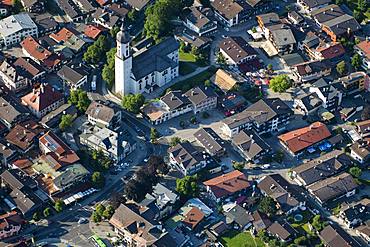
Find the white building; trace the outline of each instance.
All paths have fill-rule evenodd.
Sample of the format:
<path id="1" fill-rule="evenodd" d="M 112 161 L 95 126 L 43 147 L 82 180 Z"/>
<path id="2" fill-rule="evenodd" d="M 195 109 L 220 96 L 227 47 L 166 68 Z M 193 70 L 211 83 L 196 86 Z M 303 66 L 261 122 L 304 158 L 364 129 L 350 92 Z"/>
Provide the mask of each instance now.
<path id="1" fill-rule="evenodd" d="M 133 54 L 130 45 L 130 36 L 122 27 L 121 30 L 117 35 L 117 52 L 115 58 L 115 92 L 122 95 L 142 93 L 150 93 L 156 88 L 164 86 L 179 75 L 179 64 L 178 55 L 179 43 L 172 37 L 167 39 L 158 44 L 152 46 L 148 48 L 144 48 Z"/>
<path id="2" fill-rule="evenodd" d="M 25 37 L 29 36 L 33 36 L 37 37 L 38 33 L 38 29 L 36 25 L 31 18 L 27 13 L 21 13 L 14 15 L 10 16 L 1 20 L 0 21 L 0 46 L 4 46 L 8 47 L 20 43 Z"/>

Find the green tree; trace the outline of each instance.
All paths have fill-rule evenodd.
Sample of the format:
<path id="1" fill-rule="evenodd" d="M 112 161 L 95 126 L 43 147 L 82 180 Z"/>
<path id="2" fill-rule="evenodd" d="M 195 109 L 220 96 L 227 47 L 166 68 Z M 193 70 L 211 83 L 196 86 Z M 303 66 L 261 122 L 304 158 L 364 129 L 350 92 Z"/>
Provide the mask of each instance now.
<path id="1" fill-rule="evenodd" d="M 358 8 L 361 12 L 365 12 L 368 11 L 367 7 L 368 3 L 367 0 L 358 0 Z"/>
<path id="2" fill-rule="evenodd" d="M 254 34 L 255 33 L 257 32 L 257 29 L 254 25 L 251 30 Z"/>
<path id="3" fill-rule="evenodd" d="M 187 46 L 184 41 L 180 40 L 179 45 L 180 43 L 179 51 L 185 53 L 187 49 Z"/>
<path id="4" fill-rule="evenodd" d="M 270 80 L 270 88 L 275 92 L 283 93 L 284 92 L 292 86 L 292 83 L 290 78 L 286 75 L 278 75 L 276 76 Z"/>
<path id="5" fill-rule="evenodd" d="M 258 230 L 257 237 L 259 238 L 265 243 L 267 243 L 269 241 L 269 237 L 266 232 L 265 230 L 260 230 L 259 232 Z"/>
<path id="6" fill-rule="evenodd" d="M 263 198 L 262 198 L 258 206 L 258 209 L 262 212 L 270 216 L 275 214 L 277 211 L 276 203 L 275 202 L 271 197 L 265 197 Z"/>
<path id="7" fill-rule="evenodd" d="M 85 112 L 87 109 L 91 102 L 89 98 L 88 97 L 87 92 L 80 89 L 76 90 L 71 90 L 70 95 L 68 102 L 71 104 L 75 105 L 77 109 L 81 112 Z"/>
<path id="8" fill-rule="evenodd" d="M 170 140 L 169 146 L 170 145 L 172 147 L 177 145 L 177 144 L 181 143 L 181 138 L 177 137 L 172 137 Z"/>
<path id="9" fill-rule="evenodd" d="M 102 204 L 98 204 L 97 206 L 96 204 L 95 211 L 98 215 L 103 216 L 104 212 L 106 209 L 106 207 Z"/>
<path id="10" fill-rule="evenodd" d="M 217 64 L 224 65 L 226 64 L 226 59 L 222 53 L 220 52 L 217 53 L 216 62 Z"/>
<path id="11" fill-rule="evenodd" d="M 56 212 L 60 213 L 59 212 L 63 211 L 64 206 L 64 202 L 61 200 L 57 200 L 55 203 L 54 207 L 56 211 Z"/>
<path id="12" fill-rule="evenodd" d="M 207 87 L 211 87 L 212 84 L 210 80 L 208 78 L 206 81 L 205 79 L 204 86 Z"/>
<path id="13" fill-rule="evenodd" d="M 102 215 L 105 219 L 110 219 L 114 213 L 115 210 L 114 209 L 111 205 L 108 205 L 104 211 Z"/>
<path id="14" fill-rule="evenodd" d="M 99 47 L 94 44 L 93 44 L 89 46 L 87 50 L 83 55 L 83 61 L 90 64 L 96 64 L 100 61 L 101 57 L 101 51 Z"/>
<path id="15" fill-rule="evenodd" d="M 195 55 L 193 56 L 198 56 L 199 54 L 199 49 L 194 45 L 192 45 L 191 48 L 191 54 Z"/>
<path id="16" fill-rule="evenodd" d="M 351 60 L 351 64 L 355 69 L 359 69 L 361 65 L 362 62 L 361 57 L 360 55 L 356 53 L 356 55 L 355 53 Z"/>
<path id="17" fill-rule="evenodd" d="M 129 21 L 129 23 L 135 23 L 137 21 L 139 14 L 139 12 L 135 9 L 134 8 L 132 9 L 128 12 L 127 17 Z"/>
<path id="18" fill-rule="evenodd" d="M 49 217 L 51 214 L 51 209 L 48 207 L 44 209 L 43 214 L 45 218 Z"/>
<path id="19" fill-rule="evenodd" d="M 363 16 L 361 12 L 357 10 L 354 10 L 353 12 L 353 16 L 360 24 L 362 22 L 363 18 Z"/>
<path id="20" fill-rule="evenodd" d="M 41 217 L 39 212 L 35 212 L 32 216 L 32 218 L 34 221 L 38 221 L 42 218 Z"/>
<path id="21" fill-rule="evenodd" d="M 196 176 L 185 176 L 184 178 L 176 180 L 176 191 L 182 196 L 186 198 L 196 197 L 199 191 L 197 183 L 197 179 Z"/>
<path id="22" fill-rule="evenodd" d="M 96 223 L 100 222 L 102 219 L 101 215 L 100 215 L 95 212 L 93 212 L 91 217 L 92 217 L 93 222 Z"/>
<path id="23" fill-rule="evenodd" d="M 13 0 L 13 5 L 12 9 L 13 9 L 12 13 L 15 14 L 17 14 L 24 11 L 24 10 L 21 0 Z"/>
<path id="24" fill-rule="evenodd" d="M 154 142 L 158 139 L 159 135 L 158 131 L 154 128 L 151 128 L 150 131 L 150 138 L 151 142 Z"/>
<path id="25" fill-rule="evenodd" d="M 339 75 L 344 75 L 346 73 L 347 69 L 347 67 L 345 61 L 343 61 L 339 62 L 336 66 L 336 71 L 337 71 Z"/>
<path id="26" fill-rule="evenodd" d="M 190 118 L 190 122 L 193 124 L 196 124 L 197 120 L 195 116 L 193 116 Z"/>
<path id="27" fill-rule="evenodd" d="M 125 95 L 122 99 L 122 107 L 128 111 L 135 113 L 137 113 L 140 111 L 140 107 L 144 104 L 145 100 L 144 96 L 141 94 L 128 94 L 130 95 Z"/>
<path id="28" fill-rule="evenodd" d="M 110 33 L 111 37 L 115 39 L 117 35 L 120 30 L 120 27 L 116 26 L 114 26 L 110 31 Z"/>
<path id="29" fill-rule="evenodd" d="M 323 228 L 323 223 L 321 219 L 321 216 L 319 215 L 315 215 L 312 220 L 312 223 L 311 223 L 314 228 L 318 231 L 321 231 Z"/>
<path id="30" fill-rule="evenodd" d="M 102 188 L 104 186 L 105 180 L 104 176 L 99 172 L 97 171 L 93 173 L 91 177 L 91 180 L 94 186 L 98 188 Z"/>
<path id="31" fill-rule="evenodd" d="M 70 114 L 65 114 L 67 115 L 62 115 L 60 123 L 59 122 L 59 127 L 61 131 L 63 131 L 67 128 L 71 127 L 73 123 L 74 117 Z"/>
<path id="32" fill-rule="evenodd" d="M 305 236 L 301 236 L 301 237 L 296 238 L 294 241 L 295 244 L 300 245 L 305 245 L 306 241 L 307 243 L 307 238 Z"/>
<path id="33" fill-rule="evenodd" d="M 239 171 L 243 171 L 244 167 L 245 167 L 244 162 L 234 162 L 232 166 L 233 166 L 234 169 Z"/>
<path id="34" fill-rule="evenodd" d="M 271 71 L 273 70 L 273 65 L 272 64 L 268 64 L 267 67 L 268 70 Z"/>
<path id="35" fill-rule="evenodd" d="M 349 173 L 353 176 L 357 178 L 361 176 L 362 172 L 362 171 L 359 167 L 355 166 L 353 168 L 352 166 L 349 170 Z"/>
<path id="36" fill-rule="evenodd" d="M 116 48 L 111 48 L 106 54 L 106 64 L 103 66 L 102 75 L 103 80 L 106 81 L 109 87 L 112 88 L 113 85 L 115 81 L 115 60 Z"/>

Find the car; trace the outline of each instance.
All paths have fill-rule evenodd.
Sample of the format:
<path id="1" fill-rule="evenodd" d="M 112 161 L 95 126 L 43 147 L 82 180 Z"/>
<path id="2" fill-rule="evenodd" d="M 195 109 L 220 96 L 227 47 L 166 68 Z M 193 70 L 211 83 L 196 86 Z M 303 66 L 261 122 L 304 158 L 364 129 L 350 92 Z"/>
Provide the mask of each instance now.
<path id="1" fill-rule="evenodd" d="M 145 158 L 144 161 L 145 163 L 148 162 L 148 158 Z"/>
<path id="2" fill-rule="evenodd" d="M 87 219 L 85 218 L 81 218 L 78 220 L 78 224 L 82 224 L 87 222 Z"/>
<path id="3" fill-rule="evenodd" d="M 270 165 L 268 164 L 263 165 L 261 167 L 262 169 L 266 169 L 270 168 Z"/>
<path id="4" fill-rule="evenodd" d="M 222 38 L 228 38 L 228 36 L 226 35 L 222 35 Z"/>

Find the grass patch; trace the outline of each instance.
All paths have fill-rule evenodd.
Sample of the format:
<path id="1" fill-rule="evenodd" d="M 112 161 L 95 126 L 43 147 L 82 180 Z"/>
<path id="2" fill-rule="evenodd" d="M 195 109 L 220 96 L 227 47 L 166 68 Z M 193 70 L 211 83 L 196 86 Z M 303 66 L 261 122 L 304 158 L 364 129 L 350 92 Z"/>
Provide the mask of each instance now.
<path id="1" fill-rule="evenodd" d="M 179 59 L 180 61 L 191 62 L 195 63 L 196 62 L 196 58 L 193 54 L 185 52 L 179 51 Z"/>
<path id="2" fill-rule="evenodd" d="M 179 64 L 179 71 L 180 75 L 186 75 L 191 73 L 195 71 L 196 70 L 196 66 L 194 66 L 194 64 L 187 62 L 180 61 Z"/>
<path id="3" fill-rule="evenodd" d="M 222 236 L 220 240 L 222 244 L 226 247 L 264 247 L 265 245 L 260 239 L 256 238 L 255 238 L 248 232 L 241 232 L 233 230 L 231 230 Z"/>

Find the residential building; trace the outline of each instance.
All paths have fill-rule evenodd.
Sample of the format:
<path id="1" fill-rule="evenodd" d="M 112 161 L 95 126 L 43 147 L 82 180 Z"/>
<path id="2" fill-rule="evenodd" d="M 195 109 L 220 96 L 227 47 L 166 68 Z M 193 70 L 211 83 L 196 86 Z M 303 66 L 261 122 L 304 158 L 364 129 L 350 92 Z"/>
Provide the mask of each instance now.
<path id="1" fill-rule="evenodd" d="M 45 4 L 44 0 L 21 0 L 21 2 L 25 11 L 29 12 L 33 12 L 40 13 L 44 11 L 45 9 Z"/>
<path id="2" fill-rule="evenodd" d="M 9 96 L 0 97 L 0 122 L 6 126 L 6 128 L 10 129 L 16 124 L 24 120 L 29 117 L 29 112 L 17 102 L 10 97 Z"/>
<path id="3" fill-rule="evenodd" d="M 215 156 L 219 157 L 223 156 L 226 152 L 226 148 L 225 147 L 224 142 L 214 130 L 210 128 L 202 128 L 197 131 L 194 134 L 195 139 L 200 143 L 211 156 Z"/>
<path id="4" fill-rule="evenodd" d="M 97 125 L 113 129 L 120 126 L 122 118 L 122 115 L 121 110 L 116 108 L 110 107 L 99 102 L 93 101 L 89 106 L 86 111 L 86 114 L 88 118 L 89 123 L 93 125 Z"/>
<path id="5" fill-rule="evenodd" d="M 310 92 L 314 92 L 323 103 L 322 105 L 325 109 L 332 110 L 336 110 L 341 105 L 342 101 L 342 92 L 335 87 L 335 84 L 330 84 L 327 79 L 322 78 L 313 83 L 309 90 Z"/>
<path id="6" fill-rule="evenodd" d="M 307 93 L 303 92 L 294 98 L 294 102 L 293 107 L 299 110 L 305 115 L 311 115 L 317 113 L 317 112 L 322 106 L 322 101 L 315 92 L 311 92 Z"/>
<path id="7" fill-rule="evenodd" d="M 235 135 L 239 133 L 243 129 L 251 129 L 255 130 L 258 134 L 269 133 L 275 131 L 280 131 L 284 129 L 289 122 L 290 118 L 293 113 L 291 109 L 279 98 L 270 98 L 268 99 L 262 99 L 251 105 L 246 109 L 240 113 L 234 115 L 222 120 L 223 124 L 221 127 L 222 130 L 225 135 L 231 138 Z"/>
<path id="8" fill-rule="evenodd" d="M 31 18 L 27 13 L 23 12 L 23 13 L 12 15 L 1 20 L 0 21 L 0 46 L 4 46 L 9 47 L 20 43 L 25 37 L 32 36 L 37 37 L 38 33 L 38 29 L 36 25 Z"/>
<path id="9" fill-rule="evenodd" d="M 268 233 L 269 234 L 275 237 L 279 240 L 283 242 L 289 242 L 293 240 L 296 236 L 298 232 L 289 224 L 287 220 L 280 220 L 282 221 L 277 221 L 271 224 L 266 230 Z"/>
<path id="10" fill-rule="evenodd" d="M 184 214 L 184 218 L 182 220 L 182 224 L 188 229 L 194 231 L 196 228 L 202 221 L 205 217 L 205 215 L 201 210 L 196 207 L 192 207 L 189 211 Z"/>
<path id="11" fill-rule="evenodd" d="M 52 15 L 47 12 L 41 14 L 39 13 L 30 13 L 31 18 L 33 19 L 37 26 L 38 27 L 39 37 L 56 31 L 59 27 L 59 23 L 54 19 L 53 15 Z"/>
<path id="12" fill-rule="evenodd" d="M 226 218 L 226 224 L 230 226 L 233 226 L 233 229 L 238 228 L 236 229 L 243 230 L 248 229 L 252 224 L 253 218 L 251 214 L 245 209 L 241 206 L 237 204 L 235 204 L 227 208 L 223 213 Z"/>
<path id="13" fill-rule="evenodd" d="M 232 138 L 232 144 L 235 150 L 247 161 L 251 161 L 255 163 L 261 163 L 266 156 L 271 153 L 272 149 L 255 131 L 243 129 L 237 134 Z"/>
<path id="14" fill-rule="evenodd" d="M 221 69 L 217 69 L 215 77 L 214 84 L 221 89 L 225 93 L 232 90 L 234 86 L 239 86 L 245 84 L 243 83 L 247 83 L 247 79 L 238 73 L 232 71 Z"/>
<path id="15" fill-rule="evenodd" d="M 76 22 L 83 20 L 83 16 L 81 11 L 73 1 L 63 0 L 58 0 L 57 3 L 60 9 L 65 13 L 67 18 L 71 21 Z"/>
<path id="16" fill-rule="evenodd" d="M 312 56 L 310 58 L 313 60 L 328 60 L 336 62 L 340 60 L 344 55 L 346 52 L 342 44 L 338 43 L 320 43 L 319 45 L 307 53 Z"/>
<path id="17" fill-rule="evenodd" d="M 370 242 L 370 220 L 367 220 L 364 224 L 356 228 L 355 227 L 355 231 L 368 245 Z"/>
<path id="18" fill-rule="evenodd" d="M 339 216 L 346 225 L 347 227 L 352 228 L 358 226 L 364 222 L 365 222 L 370 219 L 370 199 L 366 198 L 352 204 L 347 204 L 341 208 L 339 215 Z"/>
<path id="19" fill-rule="evenodd" d="M 224 25 L 228 27 L 231 27 L 238 24 L 242 21 L 243 9 L 243 8 L 237 1 L 229 0 L 214 0 L 216 1 L 211 1 L 211 5 L 215 11 L 215 15 L 218 20 Z"/>
<path id="20" fill-rule="evenodd" d="M 209 35 L 211 33 L 217 30 L 217 21 L 215 20 L 213 11 L 209 8 L 199 7 L 193 6 L 188 9 L 189 10 L 189 14 L 184 18 L 183 22 L 185 26 L 194 32 L 199 36 Z"/>
<path id="21" fill-rule="evenodd" d="M 319 232 L 319 236 L 325 245 L 325 246 L 332 247 L 344 246 L 359 247 L 362 245 L 360 244 L 340 227 L 333 224 L 328 224 L 324 229 Z"/>
<path id="22" fill-rule="evenodd" d="M 198 151 L 191 143 L 187 142 L 177 144 L 176 146 L 168 148 L 169 160 L 170 164 L 180 171 L 184 176 L 191 175 L 195 174 L 202 169 L 205 168 L 210 161 L 210 158 L 208 154 Z"/>
<path id="23" fill-rule="evenodd" d="M 127 0 L 127 4 L 137 11 L 143 11 L 148 7 L 151 2 L 152 4 L 152 1 L 150 0 Z"/>
<path id="24" fill-rule="evenodd" d="M 296 65 L 293 69 L 300 82 L 306 82 L 314 80 L 317 80 L 323 77 L 331 75 L 330 74 L 332 69 L 332 65 L 326 61 L 310 61 L 300 64 Z"/>
<path id="25" fill-rule="evenodd" d="M 329 0 L 318 0 L 320 1 L 312 0 L 297 0 L 297 4 L 303 12 L 309 13 L 312 11 L 322 7 L 326 6 L 332 2 Z"/>
<path id="26" fill-rule="evenodd" d="M 223 198 L 231 196 L 235 194 L 246 190 L 251 187 L 251 183 L 248 181 L 246 175 L 241 172 L 237 170 L 233 171 L 203 182 L 207 189 L 207 191 L 214 200 L 219 201 Z"/>
<path id="27" fill-rule="evenodd" d="M 290 27 L 285 24 L 276 24 L 278 25 L 274 25 L 267 27 L 269 35 L 265 38 L 268 38 L 271 42 L 279 54 L 287 54 L 292 53 L 296 46 L 296 41 L 292 31 Z"/>
<path id="28" fill-rule="evenodd" d="M 273 25 L 280 24 L 281 22 L 278 14 L 274 13 L 275 12 L 271 12 L 269 13 L 263 14 L 256 16 L 257 20 L 259 26 L 263 32 L 266 38 L 268 38 L 268 27 Z"/>
<path id="29" fill-rule="evenodd" d="M 77 112 L 78 114 L 77 108 L 73 105 L 67 103 L 62 105 L 58 108 L 53 111 L 50 112 L 43 117 L 42 118 L 40 121 L 43 127 L 51 129 L 58 127 L 62 117 L 63 116 L 67 114 L 74 116 L 72 117 L 77 117 Z"/>
<path id="30" fill-rule="evenodd" d="M 303 22 L 304 20 L 304 19 L 301 14 L 300 14 L 293 10 L 293 11 L 288 12 L 288 18 L 291 22 L 292 23 L 296 25 L 297 25 Z"/>
<path id="31" fill-rule="evenodd" d="M 346 14 L 340 16 L 330 20 L 323 23 L 322 24 L 322 30 L 330 37 L 333 42 L 338 42 L 341 37 L 350 37 L 355 33 L 361 29 L 361 27 L 354 17 L 350 15 Z"/>
<path id="32" fill-rule="evenodd" d="M 142 93 L 145 92 L 149 93 L 158 87 L 162 87 L 170 82 L 179 75 L 179 65 L 178 54 L 179 44 L 173 37 L 168 38 L 161 42 L 148 48 L 143 48 L 142 51 L 132 54 L 130 43 L 130 37 L 127 31 L 121 27 L 121 31 L 119 31 L 116 38 L 117 44 L 117 52 L 115 58 L 115 92 L 122 95 Z"/>
<path id="33" fill-rule="evenodd" d="M 321 205 L 327 203 L 328 201 L 332 202 L 341 198 L 342 197 L 349 197 L 355 194 L 358 186 L 353 177 L 349 174 L 344 172 L 344 173 L 334 176 L 325 179 L 314 183 L 308 186 L 307 189 L 310 193 Z"/>
<path id="34" fill-rule="evenodd" d="M 78 66 L 70 65 L 72 66 L 63 65 L 62 67 L 57 73 L 60 78 L 62 78 L 63 82 L 72 90 L 76 90 L 85 87 L 88 81 L 88 77 L 89 73 L 86 67 L 81 65 L 82 66 Z"/>
<path id="35" fill-rule="evenodd" d="M 356 123 L 357 131 L 358 134 L 362 137 L 368 136 L 367 135 L 369 132 L 370 134 L 370 119 L 368 120 L 361 121 Z"/>
<path id="36" fill-rule="evenodd" d="M 257 187 L 259 188 L 264 196 L 272 197 L 278 205 L 278 209 L 285 215 L 289 215 L 298 210 L 305 207 L 306 200 L 295 190 L 291 184 L 287 181 L 279 174 L 271 174 L 273 175 L 268 175 L 259 180 Z"/>
<path id="37" fill-rule="evenodd" d="M 105 9 L 101 8 L 97 8 L 95 12 L 92 14 L 93 22 L 96 24 L 108 29 L 112 29 L 113 27 L 118 25 L 120 21 L 120 17 L 110 11 L 106 11 Z"/>
<path id="38" fill-rule="evenodd" d="M 15 211 L 11 211 L 11 212 L 0 215 L 0 240 L 11 237 L 17 235 L 21 230 L 22 226 L 25 222 L 23 218 Z"/>
<path id="39" fill-rule="evenodd" d="M 67 47 L 72 50 L 75 54 L 77 54 L 83 51 L 86 46 L 87 43 L 81 38 L 82 34 L 71 28 L 62 28 L 61 30 L 55 33 L 50 34 L 49 37 L 51 38 L 59 44 Z"/>
<path id="40" fill-rule="evenodd" d="M 366 70 L 368 71 L 370 68 L 370 41 L 368 40 L 367 40 L 360 42 L 361 43 L 355 45 L 355 50 L 362 58 L 362 67 Z"/>
<path id="41" fill-rule="evenodd" d="M 5 138 L 7 142 L 15 146 L 19 149 L 21 153 L 24 153 L 28 151 L 33 148 L 36 144 L 37 146 L 37 140 L 38 136 L 44 132 L 44 129 L 37 123 L 31 120 L 30 121 L 26 121 L 18 124 L 14 126 L 6 136 Z"/>
<path id="42" fill-rule="evenodd" d="M 350 156 L 357 161 L 362 164 L 366 164 L 370 159 L 370 145 L 369 141 L 365 140 L 360 140 L 351 145 L 350 150 Z"/>
<path id="43" fill-rule="evenodd" d="M 335 150 L 330 152 L 308 162 L 302 164 L 292 169 L 292 176 L 296 183 L 300 185 L 306 186 L 319 181 L 327 178 L 333 176 L 349 167 L 352 163 L 351 159 L 343 151 Z"/>
<path id="44" fill-rule="evenodd" d="M 9 13 L 11 6 L 8 5 L 3 3 L 4 2 L 0 2 L 0 14 L 1 16 L 5 16 Z"/>
<path id="45" fill-rule="evenodd" d="M 225 39 L 222 40 L 219 47 L 220 49 L 221 54 L 225 57 L 228 64 L 235 65 L 239 65 L 247 62 L 257 57 L 257 53 L 242 37 L 238 36 L 233 36 L 235 37 L 229 37 Z"/>
<path id="46" fill-rule="evenodd" d="M 370 78 L 365 72 L 359 71 L 351 73 L 349 75 L 339 78 L 332 83 L 342 92 L 344 96 L 347 96 L 361 92 L 365 90 L 368 90 L 368 86 L 366 85 L 370 85 Z"/>
<path id="47" fill-rule="evenodd" d="M 278 136 L 280 143 L 293 155 L 298 155 L 304 151 L 315 146 L 331 136 L 330 132 L 326 125 L 320 122 L 316 122 L 306 127 L 300 128 Z"/>
<path id="48" fill-rule="evenodd" d="M 28 107 L 33 114 L 38 118 L 40 118 L 44 116 L 48 113 L 58 108 L 64 104 L 64 99 L 63 94 L 56 90 L 49 84 L 39 84 L 34 86 L 32 93 L 27 94 L 21 98 L 23 104 Z"/>
<path id="49" fill-rule="evenodd" d="M 247 103 L 246 99 L 242 96 L 234 93 L 228 93 L 222 98 L 221 103 L 220 103 L 226 117 L 230 117 L 230 116 L 242 111 L 247 107 Z"/>
<path id="50" fill-rule="evenodd" d="M 83 32 L 83 33 L 85 36 L 94 40 L 97 40 L 99 36 L 105 32 L 106 30 L 105 28 L 98 25 L 93 25 L 89 24 L 88 26 L 87 24 Z"/>
<path id="51" fill-rule="evenodd" d="M 217 95 L 211 87 L 199 86 L 197 86 L 185 92 L 184 97 L 188 97 L 187 98 L 190 102 L 191 103 L 194 114 L 199 114 L 197 113 L 208 111 L 217 107 L 217 100 L 218 96 Z"/>
<path id="52" fill-rule="evenodd" d="M 268 216 L 265 214 L 257 210 L 255 211 L 254 211 L 252 215 L 253 217 L 253 225 L 254 229 L 258 232 L 262 230 L 266 230 L 272 223 Z"/>
<path id="53" fill-rule="evenodd" d="M 1 142 L 0 143 L 0 164 L 1 166 L 6 168 L 10 166 L 11 162 L 15 160 L 17 158 L 18 154 L 16 150 L 9 145 L 6 145 Z"/>

